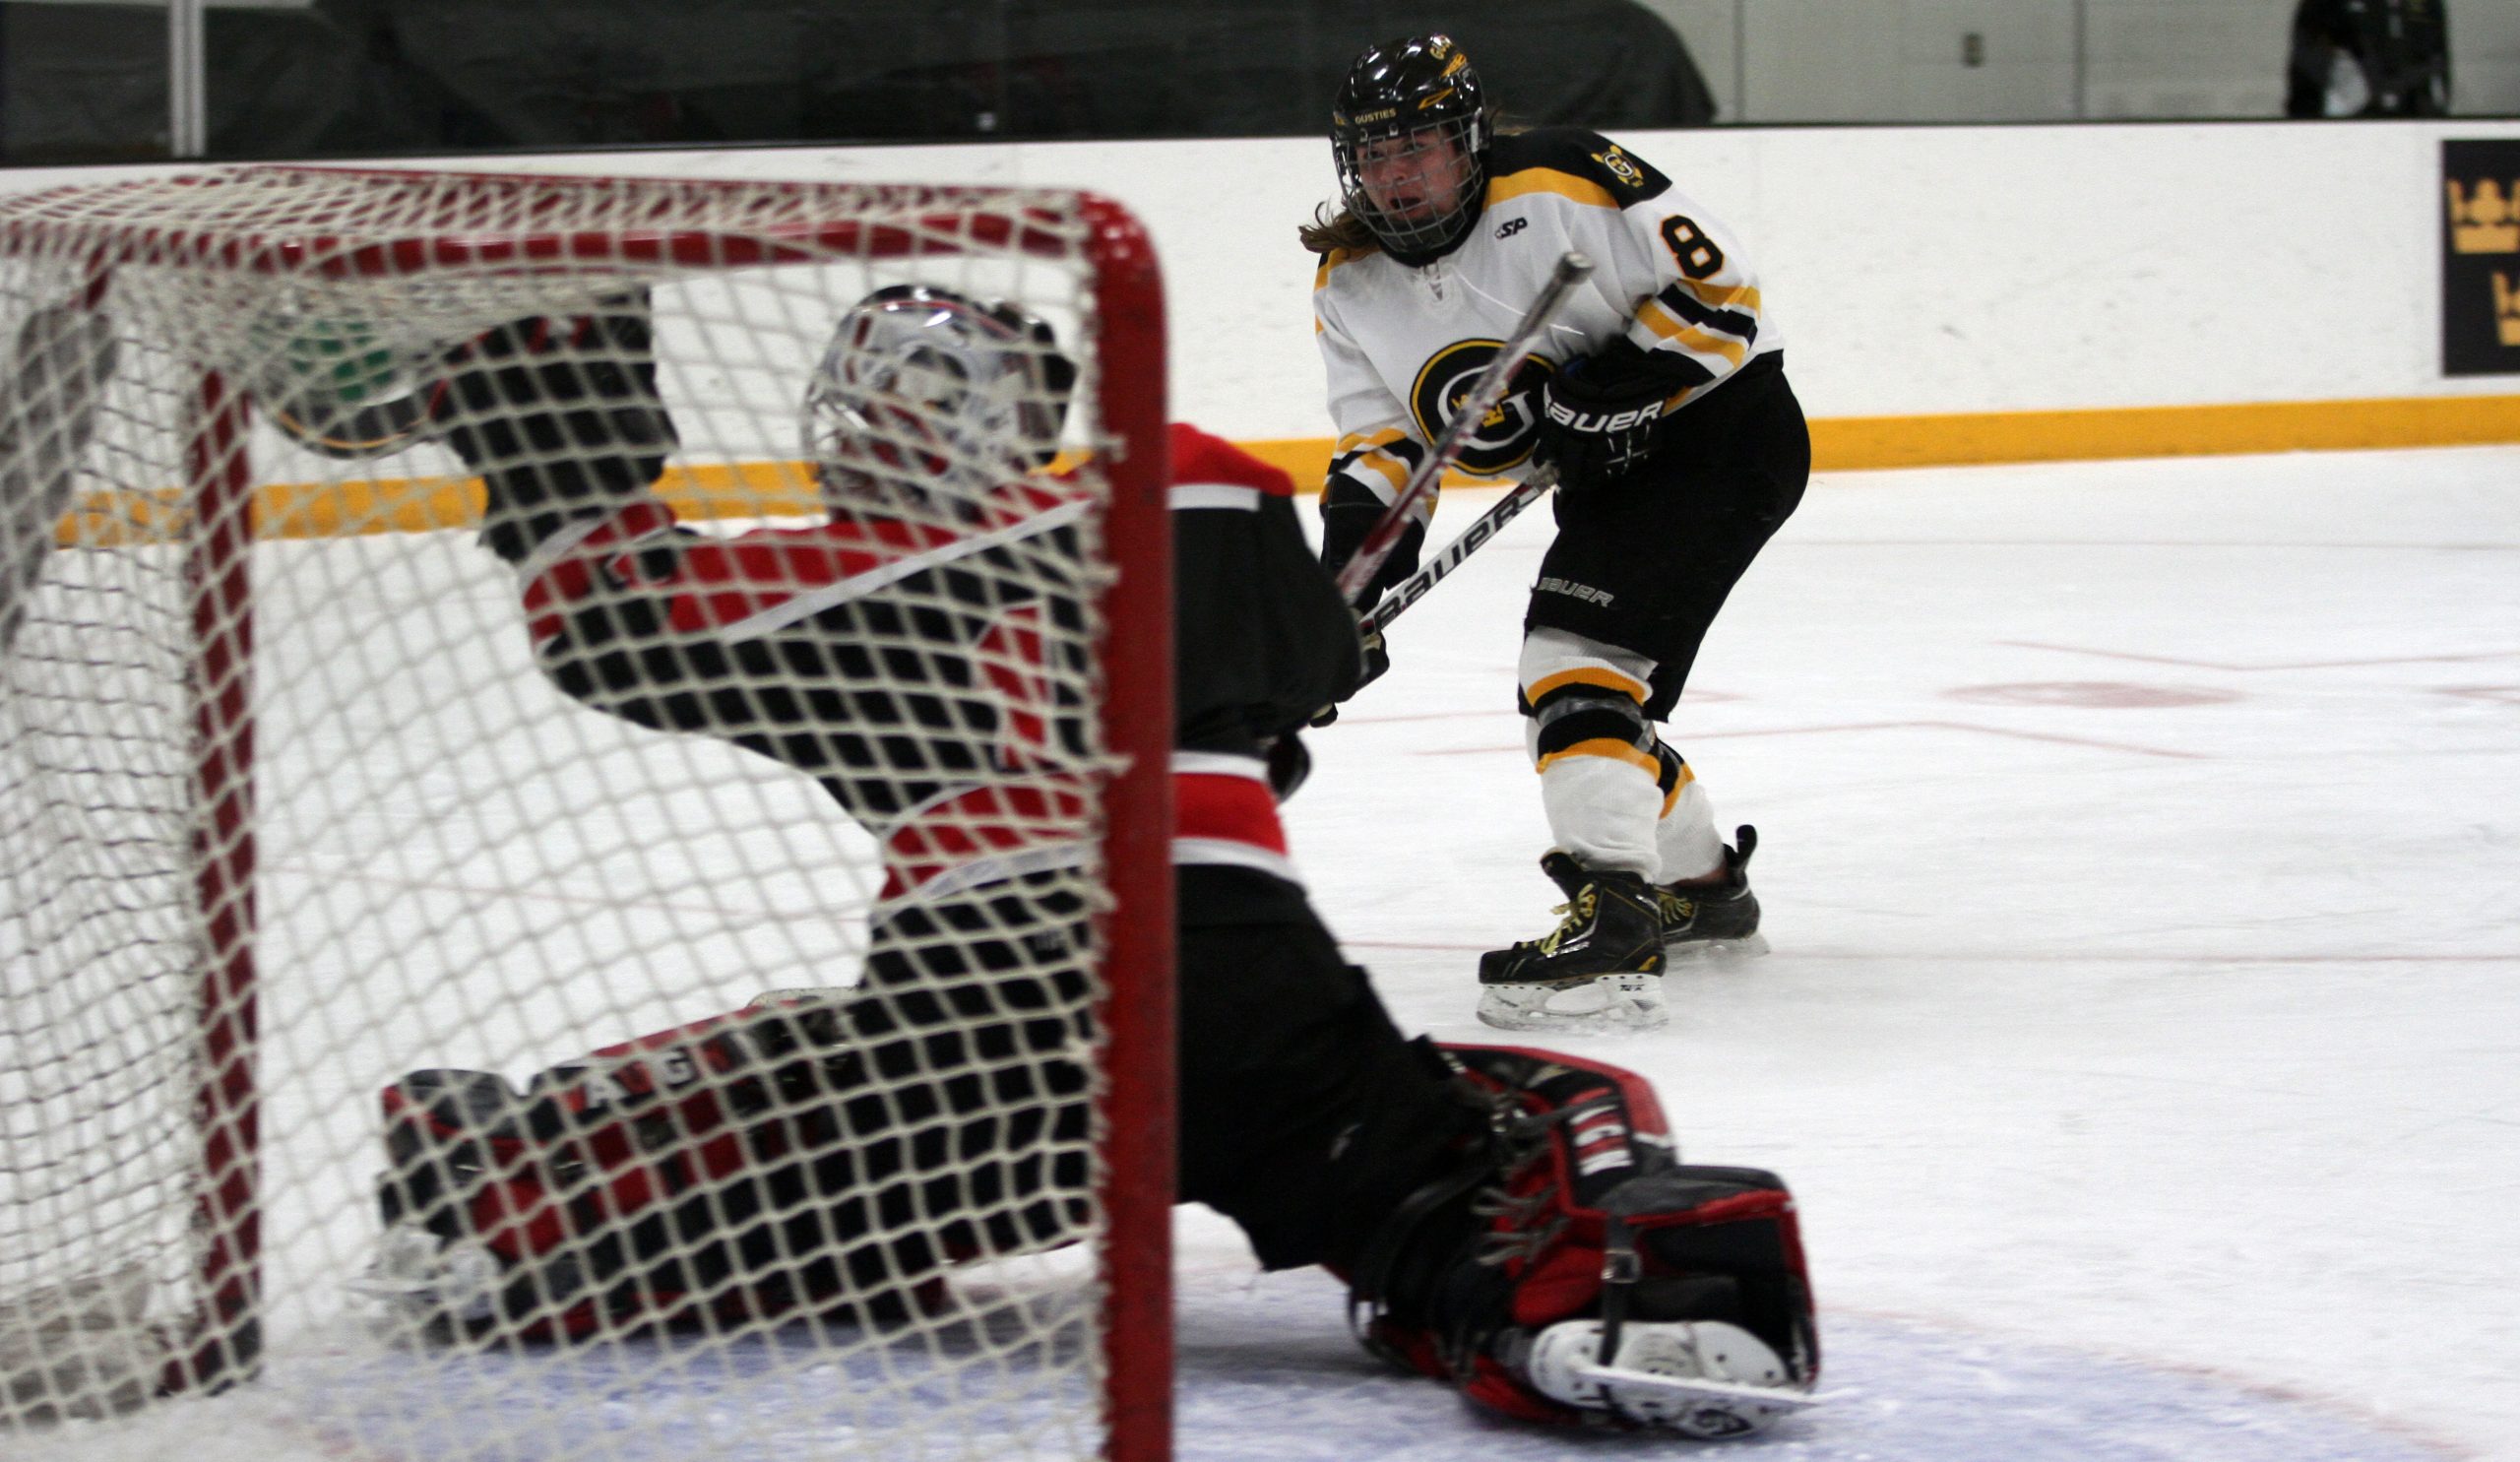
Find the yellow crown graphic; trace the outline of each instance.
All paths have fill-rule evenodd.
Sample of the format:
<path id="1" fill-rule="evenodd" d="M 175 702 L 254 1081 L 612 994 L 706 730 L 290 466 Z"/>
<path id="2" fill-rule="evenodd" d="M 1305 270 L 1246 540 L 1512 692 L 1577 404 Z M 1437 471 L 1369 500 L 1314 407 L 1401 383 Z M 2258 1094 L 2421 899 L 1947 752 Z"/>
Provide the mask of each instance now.
<path id="1" fill-rule="evenodd" d="M 2520 253 L 2520 180 L 2513 183 L 2508 194 L 2501 183 L 2489 178 L 2476 181 L 2473 192 L 2464 192 L 2459 180 L 2445 180 L 2453 250 L 2462 254 Z"/>
<path id="2" fill-rule="evenodd" d="M 2493 276 L 2494 305 L 2500 342 L 2504 347 L 2520 347 L 2520 285 L 2497 270 Z"/>

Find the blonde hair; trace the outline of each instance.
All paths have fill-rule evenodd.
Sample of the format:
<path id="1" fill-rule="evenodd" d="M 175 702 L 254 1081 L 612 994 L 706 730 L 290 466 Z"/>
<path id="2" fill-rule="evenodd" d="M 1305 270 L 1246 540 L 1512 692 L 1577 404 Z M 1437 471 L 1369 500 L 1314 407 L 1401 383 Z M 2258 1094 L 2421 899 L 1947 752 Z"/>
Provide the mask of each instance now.
<path id="1" fill-rule="evenodd" d="M 1312 221 L 1298 225 L 1299 240 L 1306 251 L 1318 255 L 1325 255 L 1335 250 L 1344 250 L 1353 255 L 1379 251 L 1381 243 L 1366 224 L 1351 210 L 1343 207 L 1334 214 L 1326 203 L 1317 208 Z"/>

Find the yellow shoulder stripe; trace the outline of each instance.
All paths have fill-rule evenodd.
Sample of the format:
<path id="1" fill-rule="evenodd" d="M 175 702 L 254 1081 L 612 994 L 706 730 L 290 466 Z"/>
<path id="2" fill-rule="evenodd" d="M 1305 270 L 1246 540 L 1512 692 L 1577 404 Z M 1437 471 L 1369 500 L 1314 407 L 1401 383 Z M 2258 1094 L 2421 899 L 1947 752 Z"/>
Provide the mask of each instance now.
<path id="1" fill-rule="evenodd" d="M 1325 255 L 1317 269 L 1313 287 L 1317 290 L 1326 285 L 1332 272 L 1340 266 L 1365 256 L 1362 252 L 1344 248 L 1335 248 Z"/>
<path id="2" fill-rule="evenodd" d="M 1616 210 L 1622 206 L 1605 187 L 1588 179 L 1551 168 L 1534 166 L 1490 180 L 1485 202 L 1490 206 L 1515 198 L 1538 193 L 1555 193 L 1580 204 Z"/>

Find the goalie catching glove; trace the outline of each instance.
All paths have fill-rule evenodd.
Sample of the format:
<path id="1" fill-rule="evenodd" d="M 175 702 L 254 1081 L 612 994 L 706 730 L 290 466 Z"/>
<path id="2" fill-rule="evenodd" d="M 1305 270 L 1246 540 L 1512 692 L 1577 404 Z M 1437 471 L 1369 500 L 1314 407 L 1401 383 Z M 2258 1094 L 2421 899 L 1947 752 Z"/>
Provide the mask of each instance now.
<path id="1" fill-rule="evenodd" d="M 1747 1434 L 1813 1403 L 1819 1347 L 1793 1201 L 1780 1180 L 1760 1170 L 1679 1164 L 1650 1086 L 1629 1071 L 1544 1052 L 1503 1048 L 1447 1047 L 1491 1113 L 1486 1144 L 1460 1170 L 1418 1190 L 1363 1249 L 1351 1274 L 1352 1313 L 1367 1348 L 1405 1367 L 1454 1383 L 1474 1402 L 1522 1420 L 1667 1429 L 1700 1439 Z"/>

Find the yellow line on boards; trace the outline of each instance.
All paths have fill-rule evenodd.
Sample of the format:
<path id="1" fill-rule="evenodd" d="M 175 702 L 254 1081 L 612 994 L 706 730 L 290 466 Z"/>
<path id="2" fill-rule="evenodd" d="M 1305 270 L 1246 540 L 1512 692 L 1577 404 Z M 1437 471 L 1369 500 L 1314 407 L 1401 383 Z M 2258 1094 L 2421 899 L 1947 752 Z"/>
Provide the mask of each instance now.
<path id="1" fill-rule="evenodd" d="M 1829 419 L 1812 422 L 1816 468 L 1833 471 L 1999 463 L 2520 443 L 2520 396 L 2468 396 Z"/>
<path id="2" fill-rule="evenodd" d="M 1816 470 L 1827 472 L 2030 462 L 2520 443 L 2520 395 L 2477 396 L 1814 419 L 1811 424 Z M 1317 488 L 1332 453 L 1330 438 L 1243 442 L 1244 449 L 1290 473 L 1301 489 Z"/>
<path id="3" fill-rule="evenodd" d="M 476 479 L 439 477 L 264 484 L 254 489 L 255 536 L 266 539 L 326 538 L 477 527 L 483 499 Z M 658 484 L 659 492 L 684 520 L 820 516 L 824 511 L 807 467 L 797 461 L 669 468 Z M 65 519 L 58 532 L 59 541 L 99 546 L 162 539 L 169 533 L 179 496 L 167 493 L 91 493 Z"/>
<path id="4" fill-rule="evenodd" d="M 1826 472 L 2030 462 L 2520 443 L 2520 396 L 2497 395 L 1901 416 L 1821 418 L 1811 422 L 1816 470 Z M 469 478 L 417 477 L 264 484 L 255 493 L 256 535 L 266 538 L 332 537 L 467 528 L 478 525 L 481 490 Z M 795 461 L 668 469 L 659 491 L 687 520 L 818 516 L 822 509 L 807 466 Z M 64 543 L 105 544 L 162 538 L 177 494 L 91 493 L 64 519 L 58 534 Z M 1332 438 L 1243 441 L 1242 448 L 1288 473 L 1301 491 L 1317 491 L 1332 454 Z M 1449 483 L 1475 480 L 1450 474 Z"/>

